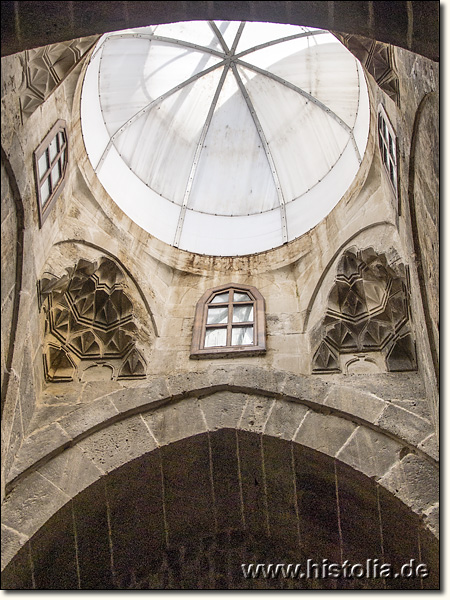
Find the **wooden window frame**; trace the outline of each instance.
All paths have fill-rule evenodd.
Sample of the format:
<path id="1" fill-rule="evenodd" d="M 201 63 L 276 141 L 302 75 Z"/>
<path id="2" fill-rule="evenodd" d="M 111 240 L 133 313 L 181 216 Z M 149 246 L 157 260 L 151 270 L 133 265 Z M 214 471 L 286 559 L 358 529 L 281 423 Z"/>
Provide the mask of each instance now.
<path id="1" fill-rule="evenodd" d="M 378 110 L 378 119 L 377 126 L 379 150 L 380 150 L 381 161 L 393 192 L 396 200 L 398 200 L 398 150 L 397 137 L 384 108 L 382 104 L 380 104 Z M 393 151 L 390 150 L 389 137 L 392 141 L 393 147 Z M 388 138 L 386 139 L 384 128 L 385 127 L 388 133 Z M 385 126 L 383 127 L 381 126 L 381 122 Z"/>
<path id="2" fill-rule="evenodd" d="M 265 334 L 265 302 L 263 297 L 255 287 L 241 284 L 230 283 L 207 290 L 199 300 L 196 306 L 190 357 L 194 359 L 248 356 L 253 356 L 265 353 L 266 349 Z M 208 328 L 222 328 L 227 330 L 227 346 L 205 347 L 205 336 Z M 253 344 L 243 345 L 231 345 L 232 328 L 253 326 Z M 234 305 L 248 305 L 253 303 L 253 322 L 232 322 L 232 311 Z M 228 304 L 228 319 L 226 323 L 220 324 L 207 324 L 208 307 L 224 307 Z M 217 303 L 211 302 L 215 296 L 227 292 L 231 293 L 227 302 Z M 234 301 L 234 292 L 247 294 L 252 301 Z"/>
<path id="3" fill-rule="evenodd" d="M 37 202 L 38 206 L 39 226 L 41 229 L 52 207 L 63 190 L 65 183 L 69 153 L 69 148 L 66 122 L 60 118 L 55 124 L 35 151 L 33 157 L 35 180 Z M 60 133 L 63 134 L 64 140 L 62 146 L 60 146 L 54 159 L 50 160 L 50 155 L 48 155 L 48 160 L 49 166 L 41 178 L 39 174 L 39 160 L 45 153 L 50 151 L 50 146 L 52 142 Z M 52 183 L 52 170 L 60 160 L 61 176 L 54 187 Z M 42 200 L 41 191 L 43 184 L 47 179 L 49 182 L 50 190 L 50 194 L 47 200 L 43 204 Z M 65 154 L 64 160 L 62 160 L 63 151 Z"/>

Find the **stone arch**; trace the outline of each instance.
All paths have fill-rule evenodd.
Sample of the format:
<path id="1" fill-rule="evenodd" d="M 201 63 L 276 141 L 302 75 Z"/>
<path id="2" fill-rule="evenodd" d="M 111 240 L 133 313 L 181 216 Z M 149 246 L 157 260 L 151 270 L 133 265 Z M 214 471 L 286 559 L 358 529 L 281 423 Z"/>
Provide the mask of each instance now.
<path id="1" fill-rule="evenodd" d="M 438 182 L 439 158 L 432 153 L 424 153 L 420 143 L 421 128 L 426 118 L 430 121 L 430 116 L 425 113 L 438 101 L 436 92 L 428 92 L 421 100 L 415 114 L 410 149 L 408 181 L 408 204 L 411 223 L 412 238 L 416 262 L 420 293 L 424 313 L 426 330 L 433 363 L 435 378 L 439 382 L 439 309 L 432 297 L 439 298 L 439 291 L 438 272 L 435 264 L 431 264 L 428 255 L 439 261 L 439 251 L 433 247 L 428 248 L 439 229 L 439 223 L 434 223 L 430 226 L 428 222 L 430 214 L 434 214 L 438 220 L 439 210 L 438 206 L 439 200 Z M 429 180 L 435 184 L 434 195 L 428 187 L 423 189 L 421 173 L 424 169 L 432 170 L 437 177 Z M 439 130 L 437 125 L 435 139 L 431 140 L 432 144 L 438 145 Z M 424 196 L 419 203 L 416 197 L 419 193 Z M 432 211 L 430 207 L 435 202 L 437 210 Z M 422 215 L 416 214 L 423 205 Z M 423 252 L 422 248 L 427 248 L 427 252 Z"/>
<path id="2" fill-rule="evenodd" d="M 239 369 L 220 375 L 220 369 L 209 374 L 218 387 L 214 388 L 203 378 L 204 387 L 200 388 L 188 377 L 175 377 L 170 381 L 155 381 L 151 392 L 142 389 L 140 398 L 131 393 L 105 399 L 103 419 L 99 418 L 100 404 L 91 407 L 89 427 L 89 411 L 72 415 L 51 426 L 54 430 L 41 432 L 27 445 L 34 462 L 12 480 L 3 512 L 8 542 L 5 548 L 5 562 L 11 560 L 18 551 L 54 515 L 92 484 L 98 482 L 96 490 L 100 490 L 109 476 L 123 466 L 148 455 L 156 456 L 166 447 L 175 447 L 184 440 L 209 439 L 218 432 L 233 432 L 222 435 L 246 438 L 249 445 L 261 449 L 265 439 L 274 439 L 281 443 L 279 460 L 290 464 L 292 448 L 303 447 L 307 455 L 343 471 L 345 478 L 375 482 L 379 493 L 398 506 L 404 517 L 409 513 L 427 539 L 436 533 L 437 469 L 426 443 L 430 439 L 432 428 L 411 432 L 411 420 L 402 432 L 401 427 L 409 413 L 402 411 L 392 419 L 392 405 L 362 391 L 360 399 L 347 397 L 321 383 L 314 390 L 307 378 L 289 377 L 284 374 L 266 374 L 249 369 L 238 378 Z M 198 471 L 198 478 L 206 478 L 210 471 L 204 463 Z M 278 476 L 271 485 L 284 487 L 282 472 L 278 471 Z M 258 390 L 249 386 L 249 376 L 259 378 Z M 353 415 L 345 411 L 345 401 L 353 406 Z M 46 447 L 46 455 L 39 457 L 36 448 Z M 189 454 L 182 453 L 189 466 Z M 422 420 L 416 416 L 416 425 Z"/>
<path id="3" fill-rule="evenodd" d="M 223 428 L 186 437 L 132 459 L 94 482 L 59 508 L 25 545 L 2 573 L 5 588 L 68 589 L 255 589 L 242 577 L 241 564 L 260 562 L 292 562 L 305 564 L 307 559 L 320 563 L 325 557 L 330 562 L 366 563 L 367 557 L 390 563 L 397 569 L 412 559 L 428 564 L 431 576 L 424 586 L 433 588 L 437 582 L 436 541 L 414 514 L 404 508 L 398 500 L 371 479 L 359 476 L 352 468 L 304 446 L 252 431 Z M 383 581 L 368 582 L 340 581 L 337 588 L 384 588 Z M 294 588 L 335 588 L 336 581 L 329 580 L 296 582 Z M 256 587 L 290 589 L 286 581 L 256 582 Z M 57 480 L 62 495 L 68 491 L 68 480 L 60 476 Z M 417 580 L 406 582 L 407 587 L 420 588 L 423 582 Z M 387 587 L 404 587 L 389 580 Z M 187 458 L 183 465 L 179 459 L 180 454 Z M 398 519 L 402 520 L 403 528 L 398 529 Z"/>
<path id="4" fill-rule="evenodd" d="M 135 1 L 105 9 L 102 2 L 90 8 L 90 17 L 87 21 L 81 8 L 68 8 L 64 2 L 57 3 L 47 15 L 46 26 L 40 25 L 39 13 L 33 5 L 22 8 L 21 3 L 5 2 L 2 29 L 2 54 L 10 54 L 29 48 L 100 33 L 161 23 L 191 20 L 239 20 L 275 22 L 323 28 L 346 34 L 355 34 L 368 37 L 385 43 L 397 45 L 435 60 L 439 59 L 439 44 L 435 28 L 439 18 L 439 4 L 435 2 L 426 4 L 422 2 L 390 2 L 388 7 L 370 2 L 359 2 L 351 7 L 344 4 L 291 4 L 284 2 L 265 4 L 253 1 L 237 5 L 231 2 L 214 3 L 210 5 L 172 3 L 163 7 L 156 2 L 149 2 L 145 6 Z M 414 34 L 420 23 L 420 34 Z"/>
<path id="5" fill-rule="evenodd" d="M 8 189 L 11 195 L 10 202 L 12 210 L 10 214 L 5 214 L 5 223 L 8 218 L 14 219 L 15 223 L 14 234 L 15 240 L 15 247 L 4 247 L 5 257 L 9 250 L 13 250 L 14 272 L 11 271 L 11 277 L 14 281 L 9 281 L 6 276 L 6 271 L 10 272 L 9 268 L 4 270 L 5 283 L 1 284 L 6 286 L 11 282 L 13 286 L 13 298 L 11 302 L 11 325 L 8 337 L 8 347 L 5 353 L 5 368 L 2 382 L 1 397 L 1 411 L 3 415 L 3 409 L 6 398 L 13 361 L 17 330 L 19 319 L 20 297 L 21 297 L 24 254 L 24 234 L 25 222 L 24 207 L 19 188 L 13 168 L 5 151 L 2 144 L 1 151 L 2 172 L 2 188 Z M 2 211 L 7 209 L 3 207 L 3 199 L 2 202 Z M 3 173 L 5 176 L 6 181 L 3 181 Z M 5 240 L 6 244 L 10 240 Z"/>

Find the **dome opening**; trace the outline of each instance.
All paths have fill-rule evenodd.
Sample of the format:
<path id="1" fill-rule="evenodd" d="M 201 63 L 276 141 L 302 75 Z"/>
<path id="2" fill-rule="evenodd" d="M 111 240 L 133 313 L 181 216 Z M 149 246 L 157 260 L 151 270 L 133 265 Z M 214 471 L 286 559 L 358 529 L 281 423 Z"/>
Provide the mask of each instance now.
<path id="1" fill-rule="evenodd" d="M 93 54 L 84 80 L 81 111 L 83 136 L 90 162 L 107 193 L 128 216 L 150 234 L 175 247 L 206 255 L 232 256 L 259 253 L 295 239 L 319 223 L 342 198 L 358 172 L 366 146 L 369 127 L 369 99 L 363 72 L 356 58 L 330 33 L 323 30 L 280 24 L 218 21 L 174 23 L 111 33 L 102 37 Z"/>

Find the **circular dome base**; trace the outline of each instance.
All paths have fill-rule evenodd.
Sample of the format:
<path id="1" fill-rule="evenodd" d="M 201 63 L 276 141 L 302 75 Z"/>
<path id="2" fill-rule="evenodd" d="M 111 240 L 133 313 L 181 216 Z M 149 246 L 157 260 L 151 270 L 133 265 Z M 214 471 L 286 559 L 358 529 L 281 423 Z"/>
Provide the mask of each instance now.
<path id="1" fill-rule="evenodd" d="M 299 237 L 320 222 L 335 206 L 353 182 L 364 156 L 369 130 L 369 100 L 362 68 L 352 54 L 329 32 L 297 26 L 246 22 L 186 22 L 111 33 L 102 37 L 93 54 L 84 80 L 81 111 L 83 136 L 90 161 L 106 192 L 133 221 L 162 241 L 185 250 L 208 255 L 229 256 L 251 254 L 274 248 Z"/>

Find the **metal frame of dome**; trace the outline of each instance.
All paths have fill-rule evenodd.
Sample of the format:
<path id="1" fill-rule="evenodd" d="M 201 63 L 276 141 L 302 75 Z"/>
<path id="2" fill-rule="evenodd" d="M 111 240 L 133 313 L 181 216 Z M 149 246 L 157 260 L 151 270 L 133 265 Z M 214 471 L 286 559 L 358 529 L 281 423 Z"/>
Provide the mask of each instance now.
<path id="1" fill-rule="evenodd" d="M 288 25 L 231 22 L 233 35 L 226 40 L 228 22 L 188 22 L 113 33 L 103 36 L 91 58 L 84 82 L 81 107 L 83 136 L 90 161 L 107 192 L 129 217 L 151 234 L 175 247 L 208 255 L 239 255 L 255 253 L 279 246 L 298 237 L 319 223 L 334 207 L 350 186 L 358 171 L 367 142 L 369 127 L 369 100 L 363 72 L 357 60 L 328 31 Z M 215 72 L 215 78 L 198 121 L 199 125 L 190 145 L 176 197 L 172 197 L 146 177 L 147 164 L 139 171 L 142 155 L 136 150 L 150 130 L 147 125 L 164 103 L 184 90 L 194 106 L 200 96 L 192 91 L 195 84 Z M 258 140 L 259 160 L 243 154 L 223 161 L 222 184 L 233 165 L 247 161 L 247 177 L 243 177 L 239 193 L 232 198 L 238 177 L 231 181 L 227 196 L 222 186 L 214 185 L 214 170 L 205 165 L 209 157 L 206 143 L 229 73 L 234 77 L 234 86 L 241 94 L 250 118 L 253 140 Z M 298 149 L 291 138 L 287 144 L 287 160 L 279 149 L 286 153 L 268 124 L 268 118 L 249 77 L 248 73 L 263 78 L 262 96 L 265 103 L 272 88 L 283 94 L 295 93 L 284 102 L 301 97 L 303 102 L 292 111 L 296 118 L 304 110 L 317 121 L 308 130 L 320 129 L 319 143 L 328 157 L 318 156 L 325 166 L 314 179 L 286 192 L 286 182 L 295 176 L 295 154 Z M 335 44 L 334 54 L 328 51 L 328 61 L 347 61 L 345 67 L 356 65 L 348 77 L 347 103 L 353 107 L 344 118 L 322 98 L 318 74 L 312 74 L 309 92 L 292 77 L 288 79 L 280 74 L 301 40 L 300 49 L 319 71 L 321 67 L 315 54 L 320 41 Z M 155 96 L 151 95 L 154 78 L 137 69 L 130 77 L 139 77 L 139 84 L 134 87 L 135 96 L 142 96 L 124 110 L 127 91 L 125 67 L 132 72 L 136 55 L 146 71 L 145 48 L 140 44 L 137 52 L 136 40 L 147 42 L 149 51 L 156 44 L 173 53 L 165 63 L 182 63 L 188 53 L 201 53 L 214 60 L 213 64 L 188 76 L 180 71 L 174 84 Z M 288 49 L 278 69 L 260 67 L 262 52 L 283 46 Z M 197 33 L 200 27 L 209 27 L 216 39 L 207 46 L 184 39 Z M 251 29 L 250 40 L 257 27 L 263 28 L 263 42 L 239 47 L 244 31 Z M 106 46 L 119 42 L 122 51 L 127 40 L 136 42 L 129 57 L 117 51 L 104 52 Z M 266 184 L 256 202 L 250 196 L 261 169 L 266 170 L 262 177 Z M 228 214 L 208 197 L 222 192 L 226 203 L 237 208 L 236 214 L 227 206 Z M 335 80 L 329 64 L 324 88 Z M 177 153 L 173 146 L 163 149 L 167 165 L 172 152 Z M 178 28 L 181 38 L 158 34 Z M 289 34 L 267 39 L 272 29 Z M 338 141 L 331 152 L 326 146 L 333 135 Z M 164 71 L 164 64 L 159 64 L 152 72 Z M 193 198 L 196 186 L 204 189 Z M 177 158 L 184 163 L 184 154 L 180 151 Z M 261 155 L 266 159 L 266 166 L 261 167 Z M 206 183 L 200 184 L 200 170 Z M 152 157 L 159 155 L 151 148 Z M 201 209 L 206 202 L 209 210 Z M 273 182 L 268 183 L 268 171 Z M 269 201 L 260 199 L 266 194 Z"/>

